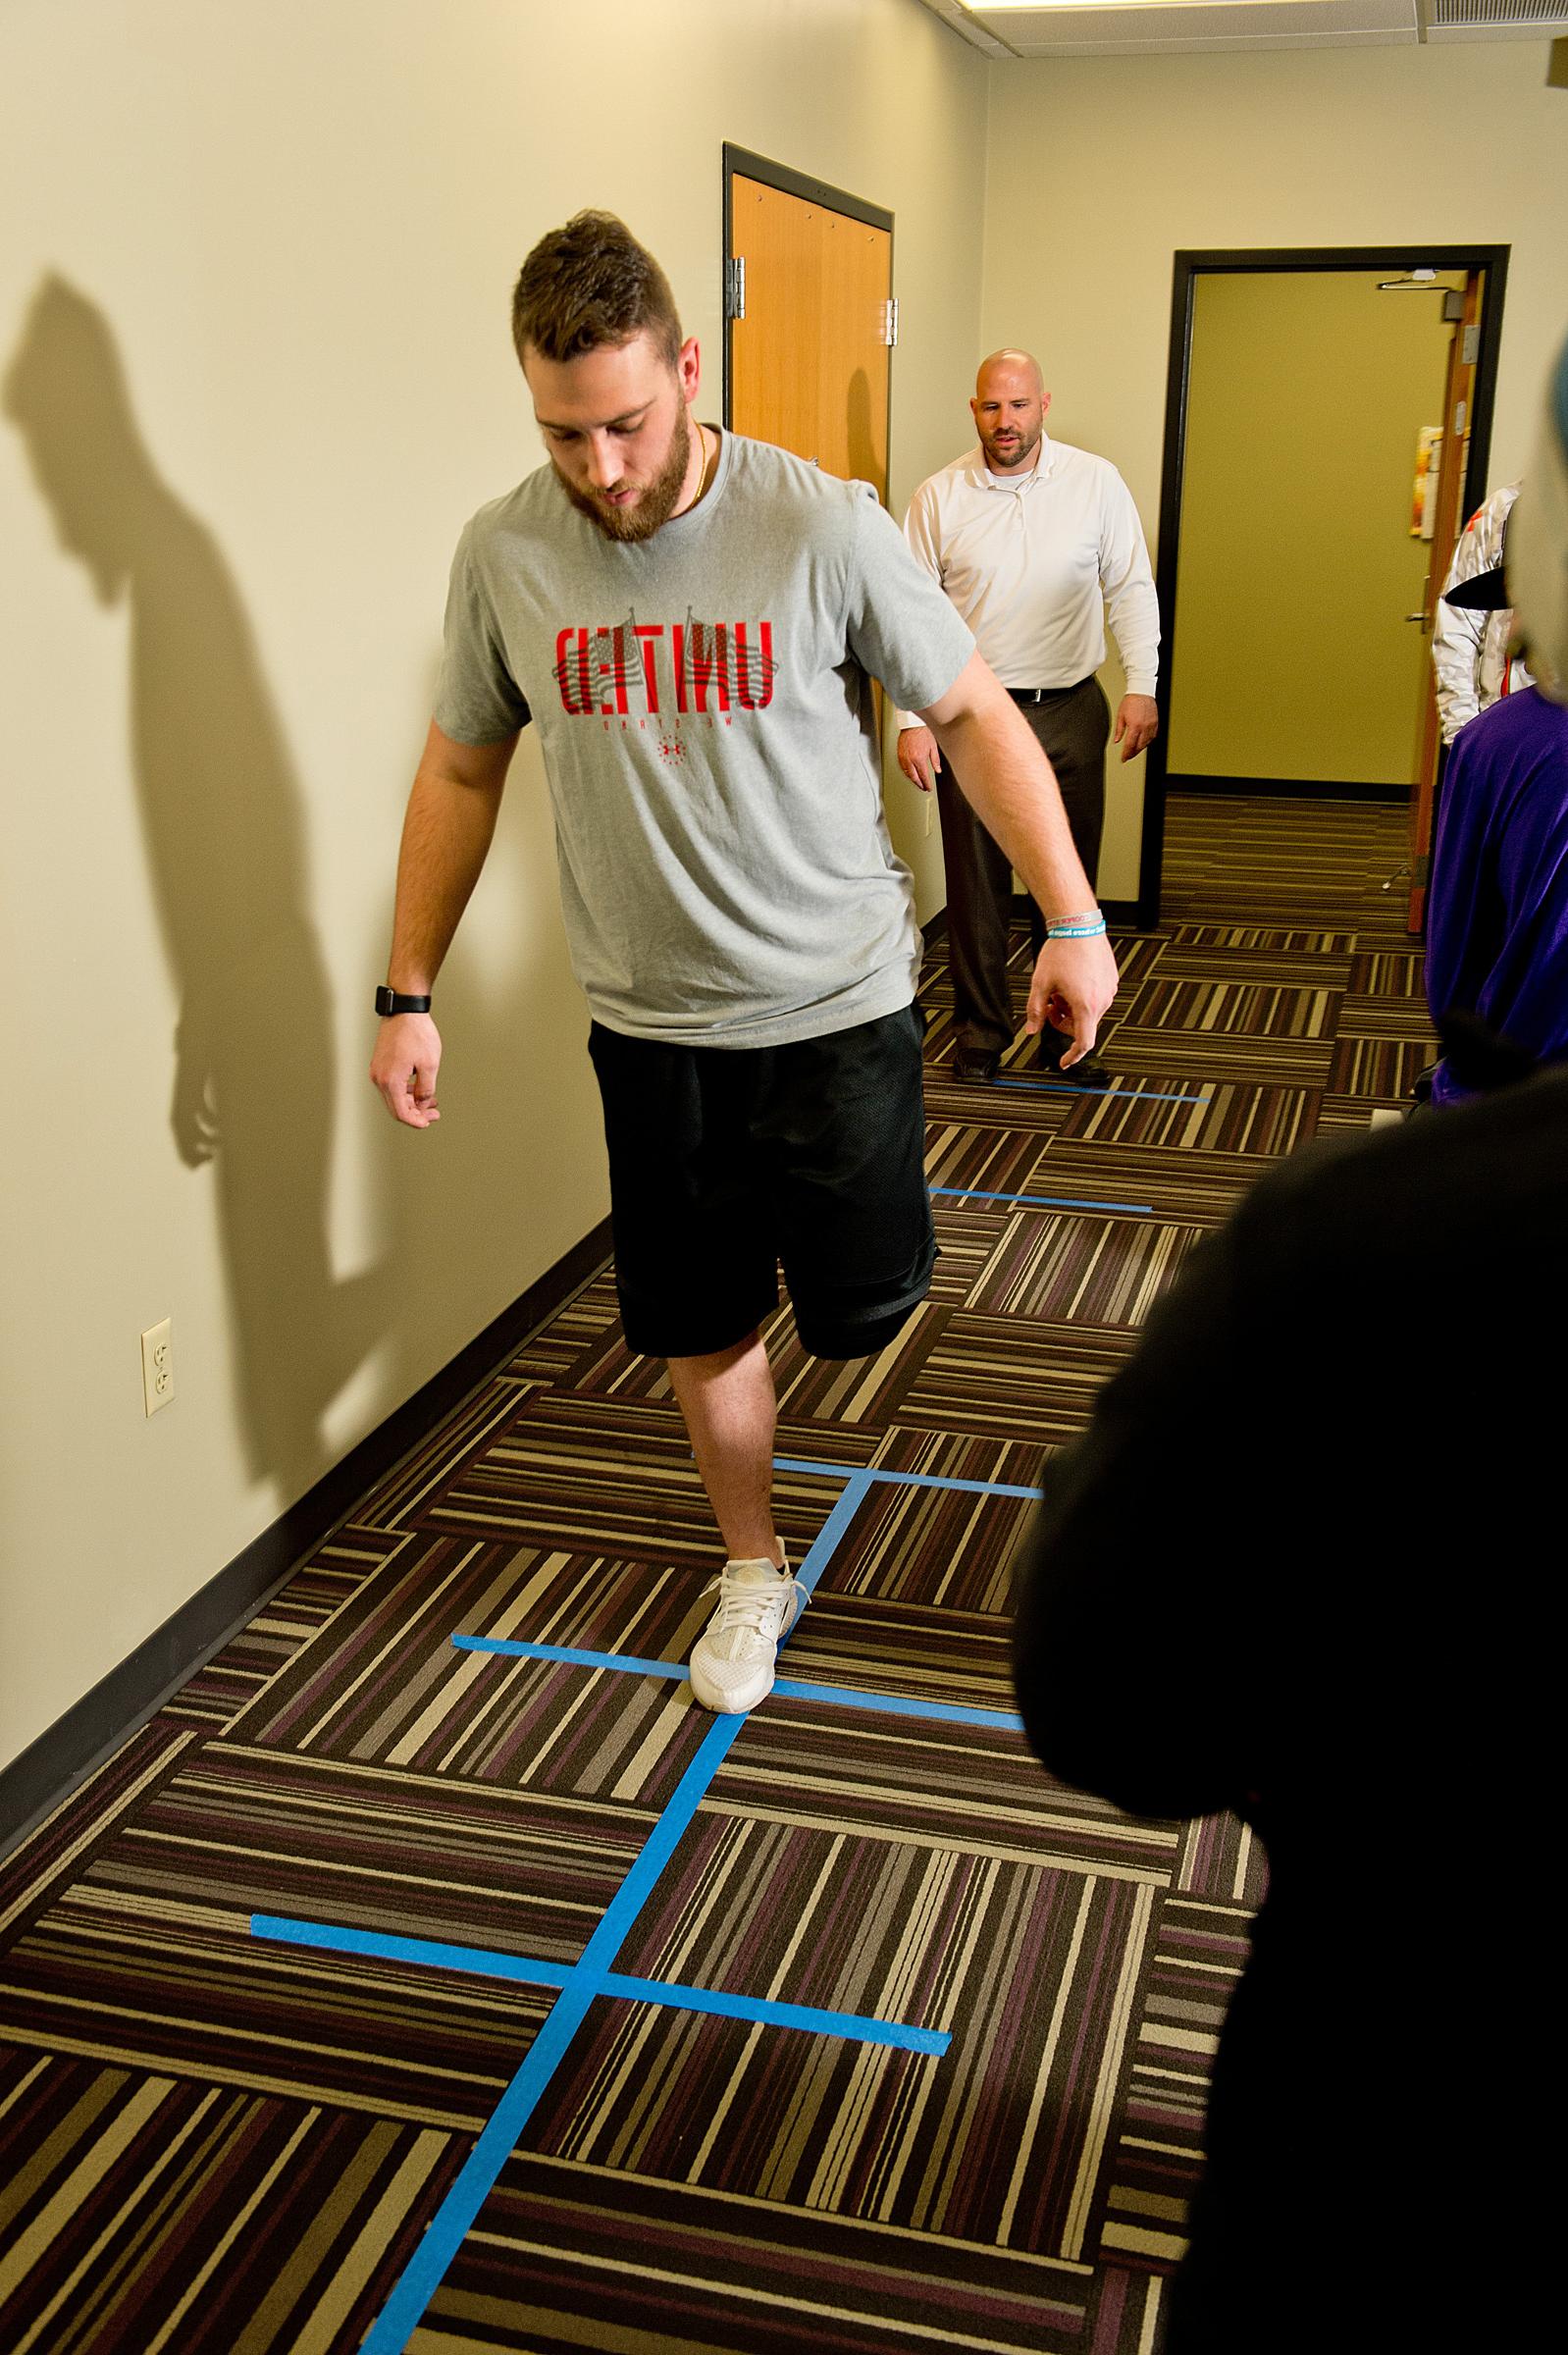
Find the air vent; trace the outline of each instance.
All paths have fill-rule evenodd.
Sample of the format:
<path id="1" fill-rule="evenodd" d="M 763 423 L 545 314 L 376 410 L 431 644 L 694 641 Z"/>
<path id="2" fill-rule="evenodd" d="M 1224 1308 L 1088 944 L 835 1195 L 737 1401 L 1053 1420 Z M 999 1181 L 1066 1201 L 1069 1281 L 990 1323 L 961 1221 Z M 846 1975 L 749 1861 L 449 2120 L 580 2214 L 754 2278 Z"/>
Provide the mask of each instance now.
<path id="1" fill-rule="evenodd" d="M 1428 0 L 1428 22 L 1431 28 L 1507 27 L 1561 24 L 1568 15 L 1568 0 Z"/>

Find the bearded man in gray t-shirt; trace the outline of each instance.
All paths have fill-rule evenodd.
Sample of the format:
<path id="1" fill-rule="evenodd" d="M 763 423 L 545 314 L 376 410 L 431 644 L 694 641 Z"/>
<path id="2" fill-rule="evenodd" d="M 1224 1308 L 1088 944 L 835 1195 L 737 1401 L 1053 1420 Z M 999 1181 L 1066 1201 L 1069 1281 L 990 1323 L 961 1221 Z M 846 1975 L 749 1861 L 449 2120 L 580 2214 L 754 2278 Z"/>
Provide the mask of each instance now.
<path id="1" fill-rule="evenodd" d="M 927 1289 L 935 1251 L 923 1169 L 917 933 L 909 874 L 887 838 L 870 678 L 931 728 L 989 832 L 1010 854 L 1051 925 L 1029 991 L 1028 1030 L 1051 1019 L 1086 1054 L 1116 988 L 1116 968 L 1047 761 L 948 601 L 918 566 L 869 490 L 692 418 L 701 369 L 660 268 L 612 215 L 585 212 L 535 246 L 513 295 L 513 337 L 550 461 L 469 522 L 452 566 L 441 687 L 404 824 L 392 952 L 372 1076 L 396 1120 L 419 1129 L 434 1122 L 441 1042 L 428 1009 L 436 975 L 484 861 L 520 728 L 538 725 L 553 806 L 569 954 L 593 1017 L 590 1047 L 604 1103 L 619 1300 L 630 1345 L 665 1359 L 726 1548 L 716 1610 L 692 1654 L 692 1688 L 706 1707 L 744 1711 L 772 1686 L 776 1648 L 803 1603 L 770 1515 L 775 1391 L 759 1326 L 775 1304 L 781 1259 L 803 1343 L 828 1358 L 863 1358 L 886 1347 Z"/>

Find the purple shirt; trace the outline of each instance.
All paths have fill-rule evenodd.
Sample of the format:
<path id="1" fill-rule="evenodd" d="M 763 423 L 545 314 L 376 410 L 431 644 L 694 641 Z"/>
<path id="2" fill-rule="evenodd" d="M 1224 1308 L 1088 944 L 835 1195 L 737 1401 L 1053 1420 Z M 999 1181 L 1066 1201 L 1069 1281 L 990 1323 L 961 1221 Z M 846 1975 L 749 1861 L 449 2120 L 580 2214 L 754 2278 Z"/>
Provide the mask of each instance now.
<path id="1" fill-rule="evenodd" d="M 1425 976 L 1428 1002 L 1435 1020 L 1451 1012 L 1468 1013 L 1545 1063 L 1568 1057 L 1568 712 L 1532 688 L 1495 705 L 1460 731 L 1449 759 L 1434 855 Z M 1468 1095 L 1442 1062 L 1434 1076 L 1435 1103 L 1461 1101 Z"/>

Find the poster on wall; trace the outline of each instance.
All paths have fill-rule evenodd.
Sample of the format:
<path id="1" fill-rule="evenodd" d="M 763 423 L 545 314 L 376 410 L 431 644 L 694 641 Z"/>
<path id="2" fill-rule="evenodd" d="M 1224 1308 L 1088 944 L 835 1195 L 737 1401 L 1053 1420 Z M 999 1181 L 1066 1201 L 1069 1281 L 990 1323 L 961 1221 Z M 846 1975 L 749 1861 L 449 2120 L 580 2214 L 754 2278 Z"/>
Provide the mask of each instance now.
<path id="1" fill-rule="evenodd" d="M 1436 532 L 1437 500 L 1440 464 L 1442 430 L 1438 425 L 1419 428 L 1415 472 L 1413 500 L 1409 536 L 1431 542 Z"/>

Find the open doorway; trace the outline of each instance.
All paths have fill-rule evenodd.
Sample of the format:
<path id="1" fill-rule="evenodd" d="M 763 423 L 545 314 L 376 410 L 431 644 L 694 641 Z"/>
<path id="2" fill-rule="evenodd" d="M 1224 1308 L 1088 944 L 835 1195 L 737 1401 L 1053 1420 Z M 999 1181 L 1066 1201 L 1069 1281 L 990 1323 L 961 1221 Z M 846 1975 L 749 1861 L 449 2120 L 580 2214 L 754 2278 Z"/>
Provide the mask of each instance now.
<path id="1" fill-rule="evenodd" d="M 1507 247 L 1402 247 L 1177 253 L 1176 263 L 1157 574 L 1166 640 L 1161 684 L 1162 728 L 1146 769 L 1138 919 L 1158 921 L 1167 796 L 1171 790 L 1368 794 L 1408 802 L 1414 877 L 1429 846 L 1437 737 L 1430 721 L 1430 622 L 1457 525 L 1485 497 Z M 1420 427 L 1438 455 L 1424 524 L 1413 513 Z"/>

